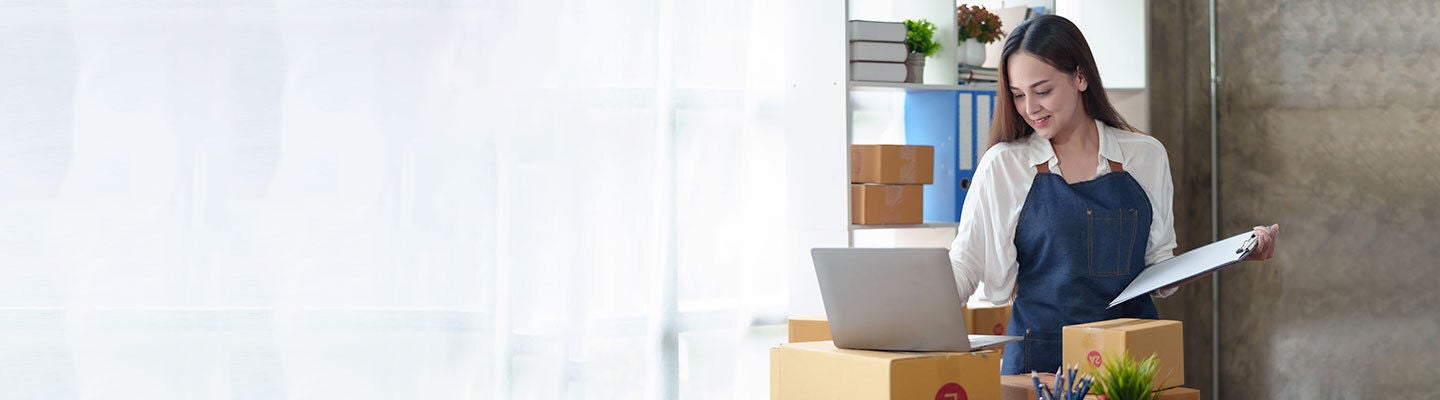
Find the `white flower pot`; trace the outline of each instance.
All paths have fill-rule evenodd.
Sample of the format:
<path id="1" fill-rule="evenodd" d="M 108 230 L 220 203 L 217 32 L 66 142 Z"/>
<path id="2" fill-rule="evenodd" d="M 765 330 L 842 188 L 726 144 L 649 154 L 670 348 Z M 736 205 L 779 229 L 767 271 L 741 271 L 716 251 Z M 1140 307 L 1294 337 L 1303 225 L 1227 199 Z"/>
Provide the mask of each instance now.
<path id="1" fill-rule="evenodd" d="M 957 50 L 957 59 L 964 65 L 980 66 L 984 64 L 986 57 L 986 53 L 984 45 L 980 43 L 974 38 L 964 40 Z"/>

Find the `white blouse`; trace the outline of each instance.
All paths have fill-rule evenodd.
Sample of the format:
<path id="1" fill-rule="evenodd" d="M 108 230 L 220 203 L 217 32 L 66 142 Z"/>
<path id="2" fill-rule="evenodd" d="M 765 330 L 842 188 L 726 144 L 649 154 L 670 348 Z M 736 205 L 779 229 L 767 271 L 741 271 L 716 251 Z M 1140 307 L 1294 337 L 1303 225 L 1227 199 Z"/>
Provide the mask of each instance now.
<path id="1" fill-rule="evenodd" d="M 998 143 L 983 154 L 976 168 L 971 188 L 965 198 L 957 234 L 949 252 L 958 289 L 962 298 L 970 298 L 980 281 L 985 283 L 984 298 L 996 304 L 1008 304 L 1014 291 L 1018 270 L 1017 252 L 1014 241 L 1018 217 L 1037 172 L 1035 166 L 1047 161 L 1050 171 L 1059 174 L 1061 170 L 1050 141 L 1033 134 L 1027 138 L 1014 142 Z M 1162 144 L 1151 136 L 1110 127 L 1096 119 L 1099 135 L 1099 157 L 1092 179 L 1110 172 L 1107 160 L 1119 162 L 1138 182 L 1149 198 L 1153 214 L 1144 261 L 1149 265 L 1171 258 L 1176 247 L 1176 237 L 1173 225 L 1173 186 L 1167 154 Z M 1157 297 L 1167 297 L 1176 290 L 1171 289 L 1154 292 Z"/>

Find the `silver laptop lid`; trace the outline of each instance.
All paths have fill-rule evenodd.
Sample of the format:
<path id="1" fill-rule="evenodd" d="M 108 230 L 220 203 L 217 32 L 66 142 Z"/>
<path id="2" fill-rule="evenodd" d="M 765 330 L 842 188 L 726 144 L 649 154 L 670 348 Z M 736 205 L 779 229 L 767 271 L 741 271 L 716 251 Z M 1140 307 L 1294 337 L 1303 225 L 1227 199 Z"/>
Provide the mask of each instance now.
<path id="1" fill-rule="evenodd" d="M 812 254 L 822 298 L 835 345 L 841 348 L 908 351 L 971 351 L 971 346 L 963 316 L 962 305 L 948 257 L 948 251 L 942 248 L 893 248 L 875 249 L 853 248 L 814 248 Z"/>

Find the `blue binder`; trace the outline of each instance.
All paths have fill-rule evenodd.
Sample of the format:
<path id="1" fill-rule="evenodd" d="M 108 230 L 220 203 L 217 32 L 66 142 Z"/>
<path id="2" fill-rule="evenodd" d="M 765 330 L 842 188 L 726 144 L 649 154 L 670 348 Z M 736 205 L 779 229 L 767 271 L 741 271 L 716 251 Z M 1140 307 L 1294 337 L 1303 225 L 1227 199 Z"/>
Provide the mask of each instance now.
<path id="1" fill-rule="evenodd" d="M 930 145 L 935 147 L 934 183 L 924 187 L 924 220 L 931 222 L 957 222 L 978 160 L 988 142 L 988 132 L 993 114 L 995 90 L 952 90 L 948 91 L 915 91 L 906 93 L 904 111 L 906 143 L 913 145 Z"/>

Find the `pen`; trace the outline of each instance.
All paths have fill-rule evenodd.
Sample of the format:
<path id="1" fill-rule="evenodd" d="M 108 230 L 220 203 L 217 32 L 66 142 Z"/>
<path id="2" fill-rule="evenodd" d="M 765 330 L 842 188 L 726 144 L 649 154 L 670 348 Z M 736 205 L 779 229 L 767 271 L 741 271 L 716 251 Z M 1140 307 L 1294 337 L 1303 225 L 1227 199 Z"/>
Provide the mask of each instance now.
<path id="1" fill-rule="evenodd" d="M 1084 376 L 1077 376 L 1077 379 L 1075 385 L 1071 390 L 1070 399 L 1079 399 L 1083 397 L 1080 393 L 1085 381 Z"/>
<path id="2" fill-rule="evenodd" d="M 1062 390 L 1062 382 L 1064 382 L 1064 368 L 1062 365 L 1059 369 L 1058 367 L 1056 373 L 1054 380 L 1052 384 L 1052 390 L 1059 391 L 1057 390 Z"/>
<path id="3" fill-rule="evenodd" d="M 1074 387 L 1075 380 L 1075 376 L 1078 371 L 1078 364 L 1067 371 L 1067 376 L 1068 382 L 1066 386 L 1066 393 L 1068 394 L 1073 391 Z"/>
<path id="4" fill-rule="evenodd" d="M 1037 400 L 1043 400 L 1043 393 L 1041 387 L 1041 383 L 1037 375 L 1033 370 L 1031 374 L 1032 379 L 1036 392 Z"/>

